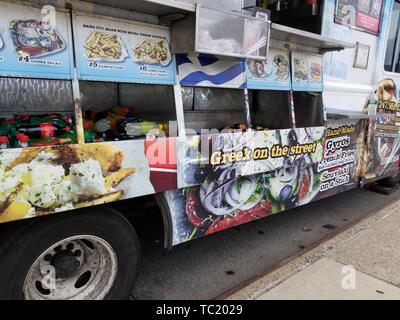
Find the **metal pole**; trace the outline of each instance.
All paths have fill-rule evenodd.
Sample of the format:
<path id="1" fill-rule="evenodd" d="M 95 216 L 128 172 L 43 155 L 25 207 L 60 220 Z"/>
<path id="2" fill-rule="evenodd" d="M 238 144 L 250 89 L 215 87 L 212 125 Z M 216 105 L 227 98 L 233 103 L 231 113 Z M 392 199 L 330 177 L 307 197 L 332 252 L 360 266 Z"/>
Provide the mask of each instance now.
<path id="1" fill-rule="evenodd" d="M 73 12 L 71 5 L 69 8 L 69 12 L 71 24 L 71 31 L 72 43 L 73 55 L 74 71 L 72 83 L 72 88 L 74 104 L 75 113 L 76 129 L 78 144 L 84 144 L 85 142 L 83 122 L 83 117 L 81 105 L 81 96 L 78 76 L 77 67 L 75 42 Z"/>
<path id="2" fill-rule="evenodd" d="M 252 126 L 251 117 L 250 106 L 249 99 L 248 88 L 244 89 L 245 102 L 245 106 L 246 120 L 248 128 L 251 128 Z"/>
<path id="3" fill-rule="evenodd" d="M 291 122 L 292 128 L 296 129 L 296 121 L 295 112 L 294 103 L 293 90 L 290 90 L 288 93 L 288 102 L 289 110 L 291 118 Z"/>

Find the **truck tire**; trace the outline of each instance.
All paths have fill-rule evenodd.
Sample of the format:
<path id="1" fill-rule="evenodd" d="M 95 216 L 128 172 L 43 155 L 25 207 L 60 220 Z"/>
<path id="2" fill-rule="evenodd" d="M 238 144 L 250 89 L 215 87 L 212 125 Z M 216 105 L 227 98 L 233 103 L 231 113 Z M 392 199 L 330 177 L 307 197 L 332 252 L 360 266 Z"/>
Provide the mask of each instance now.
<path id="1" fill-rule="evenodd" d="M 99 207 L 82 210 L 76 213 L 67 213 L 10 224 L 0 226 L 0 299 L 29 300 L 70 300 L 75 299 L 98 300 L 108 300 L 127 299 L 134 286 L 137 277 L 140 260 L 140 248 L 137 236 L 130 223 L 116 211 Z"/>

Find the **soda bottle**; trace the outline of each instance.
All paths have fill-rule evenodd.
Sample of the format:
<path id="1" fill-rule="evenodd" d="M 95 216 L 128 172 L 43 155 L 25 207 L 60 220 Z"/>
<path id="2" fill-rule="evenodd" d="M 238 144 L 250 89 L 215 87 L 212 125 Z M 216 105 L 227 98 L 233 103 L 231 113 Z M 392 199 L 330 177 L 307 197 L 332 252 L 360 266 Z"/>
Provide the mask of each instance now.
<path id="1" fill-rule="evenodd" d="M 64 127 L 56 123 L 50 123 L 28 124 L 22 124 L 17 126 L 17 131 L 26 135 L 31 138 L 38 139 L 45 139 L 57 137 L 67 133 L 71 133 L 71 127 L 68 125 Z"/>
<path id="2" fill-rule="evenodd" d="M 56 123 L 61 126 L 65 126 L 67 125 L 71 127 L 73 126 L 73 121 L 71 117 L 58 114 L 52 114 L 48 115 L 44 115 L 40 116 L 32 117 L 29 122 L 31 124 L 50 123 Z"/>
<path id="3" fill-rule="evenodd" d="M 85 129 L 84 135 L 86 144 L 87 143 L 89 143 L 96 142 L 97 136 L 95 132 L 94 131 L 86 130 Z"/>
<path id="4" fill-rule="evenodd" d="M 16 138 L 16 147 L 19 148 L 28 148 L 29 146 L 29 142 L 30 140 L 28 136 L 22 133 L 18 133 L 20 134 L 17 134 L 15 138 Z"/>
<path id="5" fill-rule="evenodd" d="M 9 142 L 9 138 L 6 136 L 0 136 L 0 149 L 8 149 L 10 146 Z"/>
<path id="6" fill-rule="evenodd" d="M 95 123 L 94 128 L 97 133 L 105 133 L 113 128 L 110 121 L 106 118 L 100 120 Z"/>

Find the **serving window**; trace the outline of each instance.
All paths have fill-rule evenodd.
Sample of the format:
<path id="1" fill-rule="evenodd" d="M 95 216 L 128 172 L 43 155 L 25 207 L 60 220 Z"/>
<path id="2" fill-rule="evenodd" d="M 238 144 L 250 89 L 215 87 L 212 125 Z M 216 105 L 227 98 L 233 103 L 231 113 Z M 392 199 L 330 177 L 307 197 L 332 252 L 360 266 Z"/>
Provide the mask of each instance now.
<path id="1" fill-rule="evenodd" d="M 176 120 L 176 116 L 174 94 L 172 86 L 160 85 L 130 84 L 99 82 L 81 81 L 80 86 L 84 119 L 85 138 L 86 142 L 112 141 L 124 140 L 143 139 L 147 137 L 166 137 L 170 136 L 169 128 Z"/>
<path id="2" fill-rule="evenodd" d="M 322 93 L 306 92 L 294 92 L 293 96 L 294 100 L 294 109 L 295 115 L 296 127 L 316 127 L 325 125 L 324 114 L 324 109 L 323 104 Z"/>
<path id="3" fill-rule="evenodd" d="M 201 134 L 203 130 L 235 130 L 246 129 L 248 126 L 246 118 L 245 101 L 245 95 L 244 90 L 232 89 L 211 88 L 193 87 L 183 87 L 182 91 L 183 95 L 185 124 L 186 131 L 188 135 Z"/>
<path id="4" fill-rule="evenodd" d="M 291 114 L 288 102 L 288 91 L 274 91 L 252 90 L 250 93 L 250 107 L 251 121 L 253 128 L 262 130 L 279 129 L 287 129 L 292 127 Z"/>
<path id="5" fill-rule="evenodd" d="M 0 80 L 0 112 L 0 135 L 2 143 L 2 149 L 11 148 L 48 146 L 77 143 L 77 139 L 75 127 L 74 105 L 73 101 L 72 86 L 70 81 L 21 78 L 14 78 L 2 77 Z"/>

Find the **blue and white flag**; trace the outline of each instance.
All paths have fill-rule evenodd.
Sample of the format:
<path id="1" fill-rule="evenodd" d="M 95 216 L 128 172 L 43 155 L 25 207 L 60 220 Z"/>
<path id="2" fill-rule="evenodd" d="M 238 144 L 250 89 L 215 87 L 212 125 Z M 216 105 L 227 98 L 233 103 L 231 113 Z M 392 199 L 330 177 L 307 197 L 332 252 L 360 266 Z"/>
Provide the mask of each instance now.
<path id="1" fill-rule="evenodd" d="M 176 57 L 179 73 L 179 80 L 181 85 L 188 86 L 218 87 L 225 88 L 233 88 L 242 89 L 246 88 L 246 77 L 245 64 L 244 60 L 233 59 L 227 60 L 223 60 L 215 56 L 192 54 L 177 54 Z"/>

